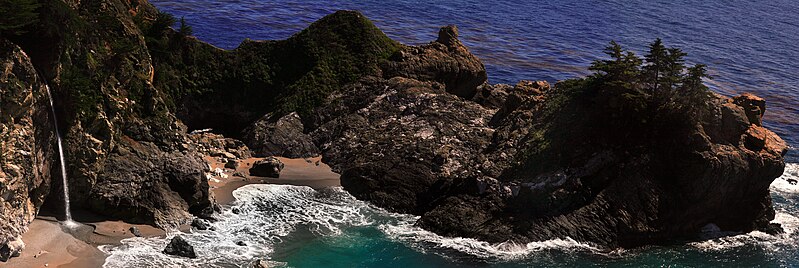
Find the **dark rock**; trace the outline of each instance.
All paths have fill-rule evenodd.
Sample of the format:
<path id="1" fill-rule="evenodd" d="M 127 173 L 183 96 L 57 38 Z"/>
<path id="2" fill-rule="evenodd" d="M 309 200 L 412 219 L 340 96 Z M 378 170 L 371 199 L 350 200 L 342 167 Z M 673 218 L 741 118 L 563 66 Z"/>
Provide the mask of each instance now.
<path id="1" fill-rule="evenodd" d="M 136 222 L 153 223 L 159 226 L 170 226 L 193 217 L 189 213 L 204 217 L 213 211 L 209 193 L 209 187 L 203 172 L 204 162 L 196 155 L 187 155 L 178 151 L 164 152 L 155 144 L 148 142 L 139 142 L 123 139 L 116 143 L 116 147 L 124 147 L 134 153 L 123 155 L 113 152 L 106 156 L 103 172 L 99 174 L 105 179 L 96 181 L 90 194 L 92 198 L 85 200 L 87 207 L 103 215 L 115 218 L 128 219 Z M 73 187 L 77 191 L 87 186 L 76 182 Z M 87 156 L 78 160 L 83 163 L 95 159 Z M 112 178 L 126 178 L 123 184 Z"/>
<path id="2" fill-rule="evenodd" d="M 256 161 L 253 165 L 249 170 L 251 176 L 253 176 L 279 178 L 280 173 L 285 165 L 281 161 L 273 157 L 269 157 L 264 159 Z"/>
<path id="3" fill-rule="evenodd" d="M 231 210 L 232 213 L 235 214 L 240 214 L 241 212 L 241 210 L 237 207 L 233 207 Z"/>
<path id="4" fill-rule="evenodd" d="M 783 234 L 786 232 L 785 231 L 779 223 L 769 223 L 768 225 L 758 228 L 759 231 L 772 235 L 778 235 Z"/>
<path id="5" fill-rule="evenodd" d="M 459 35 L 458 31 L 457 26 L 453 25 L 450 25 L 440 28 L 436 42 L 449 46 L 457 46 L 462 45 L 458 39 Z"/>
<path id="6" fill-rule="evenodd" d="M 628 138 L 620 140 L 614 132 L 592 130 L 593 122 L 601 122 L 605 114 L 590 104 L 569 104 L 573 93 L 550 88 L 547 83 L 523 81 L 512 88 L 495 115 L 488 98 L 475 97 L 480 103 L 468 101 L 442 90 L 437 83 L 396 77 L 391 79 L 365 78 L 332 96 L 313 118 L 311 135 L 322 150 L 324 161 L 341 174 L 341 185 L 356 197 L 395 211 L 420 215 L 419 226 L 446 236 L 474 237 L 489 242 L 546 240 L 565 236 L 610 247 L 631 247 L 691 236 L 708 223 L 716 223 L 722 231 L 744 232 L 765 226 L 774 216 L 767 190 L 770 182 L 782 173 L 785 143 L 771 132 L 750 123 L 742 107 L 721 96 L 713 97 L 710 105 L 715 112 L 693 122 L 662 131 L 655 138 L 665 141 L 652 151 L 635 144 L 654 138 L 637 129 L 623 129 Z"/>
<path id="7" fill-rule="evenodd" d="M 239 165 L 238 161 L 233 159 L 229 159 L 225 164 L 225 168 L 236 170 L 237 169 Z"/>
<path id="8" fill-rule="evenodd" d="M 197 258 L 196 254 L 192 245 L 191 245 L 180 236 L 178 235 L 171 239 L 170 243 L 167 245 L 163 251 L 163 253 L 170 255 L 185 257 L 190 258 Z"/>
<path id="9" fill-rule="evenodd" d="M 238 241 L 237 240 L 236 245 L 241 246 L 247 246 L 247 244 L 243 241 Z"/>
<path id="10" fill-rule="evenodd" d="M 446 91 L 466 99 L 471 99 L 477 93 L 477 87 L 483 84 L 487 78 L 485 68 L 481 61 L 468 50 L 457 38 L 457 28 L 448 25 L 440 30 L 438 41 L 426 45 L 415 47 L 405 47 L 393 55 L 390 60 L 382 66 L 384 78 L 389 79 L 395 77 L 401 77 L 415 79 L 421 81 L 439 82 L 446 86 Z"/>
<path id="11" fill-rule="evenodd" d="M 274 118 L 271 114 L 265 116 L 254 123 L 244 130 L 244 139 L 257 156 L 279 156 L 291 158 L 298 158 L 311 157 L 319 155 L 319 150 L 312 141 L 310 136 L 303 132 L 305 127 L 297 113 L 291 113 L 287 115 L 279 118 Z"/>
<path id="12" fill-rule="evenodd" d="M 797 185 L 798 182 L 799 184 L 799 181 L 798 181 L 794 179 L 787 179 L 787 182 L 792 185 Z"/>
<path id="13" fill-rule="evenodd" d="M 479 151 L 487 150 L 493 131 L 485 126 L 491 115 L 490 111 L 475 103 L 463 100 L 441 89 L 440 84 L 396 77 L 389 80 L 366 80 L 345 90 L 341 95 L 319 111 L 320 128 L 312 133 L 318 144 L 327 144 L 323 158 L 336 170 L 341 170 L 341 185 L 356 197 L 372 201 L 380 206 L 404 212 L 420 212 L 451 185 L 438 185 L 442 182 L 470 176 L 479 176 L 482 166 L 486 156 Z"/>
<path id="14" fill-rule="evenodd" d="M 209 224 L 205 221 L 204 220 L 195 218 L 191 223 L 191 226 L 198 230 L 205 230 L 209 229 Z"/>
<path id="15" fill-rule="evenodd" d="M 770 133 L 766 129 L 755 125 L 750 127 L 745 134 L 745 147 L 755 151 L 759 151 L 765 147 L 767 137 Z"/>
<path id="16" fill-rule="evenodd" d="M 487 108 L 492 109 L 498 109 L 502 107 L 513 88 L 510 85 L 502 84 L 491 85 L 491 84 L 486 83 L 478 87 L 476 94 L 472 100 L 477 103 Z"/>
<path id="17" fill-rule="evenodd" d="M 260 259 L 252 263 L 252 268 L 269 268 L 268 262 Z"/>
<path id="18" fill-rule="evenodd" d="M 128 231 L 136 237 L 141 237 L 142 235 L 140 231 L 137 227 L 133 226 L 131 226 Z"/>
<path id="19" fill-rule="evenodd" d="M 8 261 L 11 257 L 18 257 L 21 253 L 21 251 L 26 247 L 22 240 L 18 238 L 18 239 L 12 241 L 4 242 L 0 248 L 0 261 L 4 262 Z"/>

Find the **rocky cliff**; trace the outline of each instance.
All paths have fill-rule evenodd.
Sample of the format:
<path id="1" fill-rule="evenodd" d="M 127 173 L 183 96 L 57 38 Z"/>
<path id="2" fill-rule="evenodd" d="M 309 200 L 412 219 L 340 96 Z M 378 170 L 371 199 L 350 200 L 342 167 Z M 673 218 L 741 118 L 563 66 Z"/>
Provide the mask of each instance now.
<path id="1" fill-rule="evenodd" d="M 204 165 L 195 149 L 188 145 L 185 127 L 165 105 L 168 95 L 152 85 L 153 67 L 143 31 L 137 24 L 153 20 L 157 11 L 146 2 L 102 0 L 98 1 L 43 1 L 39 10 L 39 23 L 28 26 L 23 33 L 7 36 L 10 40 L 21 48 L 31 58 L 31 73 L 35 69 L 44 76 L 30 82 L 50 85 L 58 119 L 64 137 L 65 153 L 70 193 L 73 209 L 88 210 L 107 217 L 167 227 L 187 221 L 194 215 L 204 216 L 211 213 L 212 203 L 203 172 Z M 45 129 L 52 135 L 52 120 L 35 120 L 30 124 Z M 52 155 L 48 153 L 38 167 L 47 171 L 51 170 Z M 28 140 L 27 146 L 49 146 L 49 140 Z M 59 207 L 64 198 L 60 195 L 51 195 L 46 199 Z M 44 198 L 45 191 L 29 196 L 33 201 Z M 58 180 L 52 184 L 54 189 L 60 189 L 62 183 Z"/>
<path id="2" fill-rule="evenodd" d="M 457 39 L 457 30 L 445 26 L 434 43 L 417 47 L 404 47 L 381 65 L 382 76 L 365 77 L 333 93 L 312 115 L 304 117 L 304 127 L 292 126 L 299 141 L 310 138 L 323 155 L 323 160 L 341 173 L 342 186 L 355 196 L 391 210 L 421 215 L 418 225 L 443 235 L 473 237 L 492 242 L 534 241 L 568 237 L 606 247 L 629 247 L 657 243 L 668 243 L 696 237 L 702 227 L 713 224 L 726 231 L 745 232 L 757 229 L 775 233 L 780 228 L 768 223 L 775 217 L 767 187 L 783 170 L 786 145 L 778 136 L 762 127 L 760 118 L 766 109 L 763 100 L 747 94 L 733 99 L 715 95 L 694 99 L 673 97 L 675 102 L 634 113 L 635 99 L 653 99 L 649 92 L 621 93 L 599 86 L 595 77 L 565 81 L 551 87 L 547 82 L 520 81 L 516 86 L 485 84 L 484 68 Z M 281 124 L 260 123 L 252 128 L 275 132 Z"/>
<path id="3" fill-rule="evenodd" d="M 188 130 L 212 128 L 219 133 L 242 139 L 256 155 L 301 157 L 322 154 L 323 160 L 340 173 L 343 187 L 358 198 L 395 211 L 421 215 L 418 225 L 443 235 L 473 237 L 492 242 L 540 240 L 567 237 L 609 247 L 662 243 L 691 237 L 708 223 L 729 231 L 777 230 L 768 223 L 774 217 L 767 186 L 782 173 L 785 142 L 760 124 L 766 102 L 750 94 L 733 99 L 717 96 L 640 113 L 623 110 L 637 105 L 637 98 L 649 98 L 648 93 L 620 94 L 597 85 L 595 76 L 557 83 L 522 81 L 515 85 L 488 85 L 484 66 L 459 40 L 456 26 L 443 27 L 435 41 L 419 46 L 405 46 L 390 39 L 361 14 L 347 10 L 333 13 L 284 41 L 244 41 L 236 50 L 224 51 L 168 27 L 175 20 L 144 1 L 112 0 L 65 1 L 50 0 L 38 9 L 40 21 L 2 42 L 2 161 L 2 241 L 15 241 L 44 201 L 60 203 L 61 195 L 46 194 L 61 185 L 49 179 L 53 166 L 51 122 L 42 108 L 42 85 L 52 88 L 57 118 L 64 134 L 70 190 L 75 209 L 90 210 L 106 217 L 167 227 L 212 214 L 214 209 L 197 146 L 187 138 Z M 685 116 L 681 109 L 697 106 L 702 108 Z"/>
<path id="4" fill-rule="evenodd" d="M 0 197 L 2 201 L 0 205 L 0 260 L 6 260 L 20 251 L 24 245 L 20 239 L 21 234 L 27 231 L 27 225 L 34 219 L 50 190 L 51 178 L 50 171 L 53 158 L 54 137 L 49 107 L 45 86 L 33 67 L 28 56 L 17 46 L 4 39 L 0 39 Z"/>

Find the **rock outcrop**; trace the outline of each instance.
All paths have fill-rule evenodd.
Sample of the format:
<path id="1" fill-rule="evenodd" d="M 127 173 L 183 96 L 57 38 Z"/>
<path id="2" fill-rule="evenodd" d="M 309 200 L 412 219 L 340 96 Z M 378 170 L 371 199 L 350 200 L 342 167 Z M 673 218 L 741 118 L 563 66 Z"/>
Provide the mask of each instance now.
<path id="1" fill-rule="evenodd" d="M 27 230 L 27 226 L 35 217 L 50 190 L 51 180 L 50 170 L 53 159 L 53 145 L 55 139 L 45 85 L 34 68 L 29 58 L 20 48 L 6 40 L 0 38 L 0 200 L 0 262 L 18 254 L 25 245 L 19 238 Z"/>
<path id="2" fill-rule="evenodd" d="M 186 241 L 181 236 L 177 235 L 171 239 L 169 244 L 164 248 L 163 253 L 171 255 L 189 258 L 196 258 L 197 256 L 193 247 L 193 246 Z"/>
<path id="3" fill-rule="evenodd" d="M 768 190 L 769 184 L 782 173 L 786 145 L 780 138 L 759 125 L 765 107 L 758 97 L 744 96 L 733 99 L 713 95 L 706 103 L 697 102 L 687 106 L 706 107 L 696 116 L 673 107 L 659 112 L 654 123 L 635 119 L 637 115 L 620 115 L 604 104 L 624 101 L 617 96 L 598 96 L 584 80 L 572 80 L 553 86 L 545 82 L 523 81 L 513 86 L 476 83 L 468 95 L 451 89 L 452 82 L 436 74 L 451 70 L 441 55 L 458 54 L 459 50 L 436 49 L 434 53 L 415 53 L 411 62 L 431 62 L 427 64 L 403 64 L 403 58 L 391 58 L 382 77 L 366 77 L 329 96 L 325 104 L 306 120 L 306 130 L 323 154 L 323 160 L 340 173 L 342 186 L 356 197 L 396 211 L 420 215 L 419 226 L 447 236 L 475 237 L 490 242 L 533 241 L 567 237 L 608 247 L 629 247 L 692 238 L 704 226 L 712 223 L 726 231 L 771 230 L 774 214 Z M 457 46 L 451 30 L 445 28 L 438 40 Z M 413 71 L 391 73 L 390 69 L 414 65 Z M 407 50 L 425 51 L 425 47 L 401 49 L 400 54 Z M 609 98 L 613 100 L 594 102 L 591 98 Z"/>
<path id="4" fill-rule="evenodd" d="M 458 39 L 458 31 L 456 26 L 447 26 L 440 29 L 438 40 L 418 47 L 405 47 L 394 54 L 383 66 L 383 78 L 402 77 L 416 79 L 422 81 L 435 81 L 444 84 L 447 92 L 468 99 L 472 98 L 476 93 L 476 88 L 487 80 L 485 68 L 481 61 L 472 54 L 468 50 Z"/>
<path id="5" fill-rule="evenodd" d="M 148 48 L 146 25 L 155 19 L 157 11 L 145 1 L 100 0 L 77 5 L 58 0 L 41 2 L 39 23 L 31 26 L 25 32 L 7 37 L 30 57 L 29 74 L 40 73 L 28 105 L 39 102 L 43 84 L 49 85 L 64 140 L 64 147 L 72 208 L 78 210 L 85 209 L 110 218 L 157 225 L 163 227 L 176 226 L 189 220 L 195 215 L 208 215 L 212 206 L 207 183 L 202 171 L 204 166 L 195 148 L 188 146 L 187 129 L 167 106 L 171 101 L 163 89 L 154 87 L 151 81 L 155 71 Z M 41 204 L 39 191 L 49 191 L 49 183 L 42 183 L 56 162 L 51 153 L 43 154 L 31 148 L 16 148 L 40 159 L 29 168 L 40 169 L 46 176 L 37 176 L 29 169 L 26 177 L 31 181 L 30 194 L 18 192 L 18 200 L 30 199 L 30 204 L 18 203 L 34 214 Z M 41 145 L 51 150 L 52 120 L 32 120 L 31 126 L 42 129 L 48 136 L 42 136 Z M 46 200 L 58 208 L 63 201 L 63 195 L 53 193 Z M 4 45 L 1 53 L 16 51 L 10 46 Z M 62 188 L 61 181 L 53 182 L 53 188 Z M 34 113 L 48 111 L 29 108 Z M 19 120 L 19 127 L 27 124 Z M 21 161 L 27 157 L 13 157 Z M 5 159 L 3 164 L 14 163 Z"/>
<path id="6" fill-rule="evenodd" d="M 273 157 L 269 157 L 264 159 L 256 161 L 249 170 L 249 174 L 252 176 L 264 177 L 279 178 L 280 173 L 284 167 L 284 164 L 278 159 Z"/>
<path id="7" fill-rule="evenodd" d="M 305 129 L 300 117 L 295 111 L 289 114 L 279 118 L 273 118 L 270 114 L 260 119 L 244 130 L 244 139 L 257 156 L 261 157 L 270 156 L 280 156 L 290 158 L 298 158 L 311 157 L 319 155 L 319 150 L 313 142 L 309 134 L 304 133 Z"/>
<path id="8" fill-rule="evenodd" d="M 785 142 L 761 125 L 766 101 L 749 94 L 731 99 L 718 96 L 686 105 L 664 106 L 647 112 L 619 112 L 618 108 L 636 104 L 628 97 L 594 89 L 588 78 L 568 80 L 555 85 L 524 80 L 514 86 L 487 84 L 484 65 L 459 41 L 456 26 L 442 27 L 436 41 L 420 46 L 404 46 L 390 39 L 359 12 L 340 11 L 323 18 L 285 41 L 246 41 L 233 51 L 224 51 L 161 25 L 165 17 L 144 1 L 102 0 L 77 3 L 52 0 L 42 1 L 40 25 L 0 42 L 2 131 L 0 196 L 6 201 L 0 206 L 0 256 L 13 256 L 21 247 L 18 238 L 41 206 L 51 186 L 53 133 L 43 97 L 44 83 L 50 86 L 65 141 L 68 174 L 73 207 L 113 218 L 168 227 L 211 215 L 214 206 L 204 174 L 203 154 L 225 159 L 235 168 L 237 159 L 249 156 L 248 145 L 258 155 L 304 157 L 318 154 L 340 174 L 342 186 L 356 197 L 392 210 L 420 215 L 417 225 L 443 235 L 470 237 L 492 242 L 522 242 L 568 237 L 608 247 L 629 247 L 690 237 L 710 223 L 725 231 L 775 230 L 768 222 L 775 217 L 767 187 L 784 169 Z M 250 175 L 277 177 L 283 164 L 269 157 L 253 166 Z M 191 246 L 176 236 L 164 252 L 193 257 Z M 247 145 L 211 132 L 187 135 L 187 131 L 207 128 L 242 139 Z M 679 110 L 691 106 L 704 107 L 695 113 Z M 61 195 L 50 195 L 47 200 L 58 203 Z"/>

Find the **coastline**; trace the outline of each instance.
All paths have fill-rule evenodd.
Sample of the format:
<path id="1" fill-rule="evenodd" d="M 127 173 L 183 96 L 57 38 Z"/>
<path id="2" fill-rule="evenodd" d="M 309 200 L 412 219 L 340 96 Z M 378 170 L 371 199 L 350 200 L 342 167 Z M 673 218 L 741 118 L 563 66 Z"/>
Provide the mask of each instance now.
<path id="1" fill-rule="evenodd" d="M 102 267 L 107 256 L 97 248 L 102 245 L 119 245 L 121 240 L 134 237 L 129 230 L 131 226 L 138 228 L 143 237 L 156 237 L 166 235 L 166 231 L 149 225 L 132 224 L 121 221 L 105 221 L 94 215 L 76 213 L 77 219 L 82 220 L 79 227 L 68 229 L 53 217 L 47 216 L 40 216 L 36 218 L 22 238 L 26 246 L 19 257 L 11 258 L 8 262 L 0 263 L 1 267 L 48 267 L 77 268 Z M 205 157 L 205 161 L 210 165 L 212 171 L 218 168 L 224 171 L 213 176 L 208 183 L 219 205 L 228 205 L 235 201 L 232 192 L 240 187 L 251 184 L 280 184 L 308 186 L 317 189 L 336 186 L 340 186 L 339 175 L 333 172 L 330 167 L 321 162 L 321 157 L 302 159 L 277 158 L 286 165 L 280 174 L 280 178 L 270 178 L 250 176 L 248 170 L 254 162 L 264 158 L 244 158 L 236 170 L 224 169 L 224 164 L 211 157 Z M 185 225 L 180 229 L 185 232 L 190 230 L 190 226 Z M 234 176 L 235 172 L 242 176 Z"/>

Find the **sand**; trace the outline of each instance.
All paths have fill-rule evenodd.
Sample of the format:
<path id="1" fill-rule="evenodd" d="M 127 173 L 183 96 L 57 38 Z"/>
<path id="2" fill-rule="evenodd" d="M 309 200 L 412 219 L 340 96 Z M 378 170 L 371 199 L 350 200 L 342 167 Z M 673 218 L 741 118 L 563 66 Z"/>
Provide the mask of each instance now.
<path id="1" fill-rule="evenodd" d="M 23 237 L 26 247 L 19 257 L 11 258 L 8 262 L 0 263 L 0 267 L 68 267 L 82 268 L 101 267 L 105 260 L 106 255 L 97 248 L 101 245 L 118 245 L 122 239 L 134 237 L 128 230 L 132 226 L 136 226 L 144 237 L 165 236 L 165 231 L 148 225 L 132 224 L 121 221 L 106 221 L 100 216 L 73 210 L 75 220 L 81 223 L 76 227 L 68 228 L 51 216 L 40 216 L 35 219 Z M 234 190 L 245 185 L 262 183 L 300 185 L 309 186 L 316 189 L 340 185 L 339 175 L 333 172 L 330 167 L 320 161 L 320 158 L 298 159 L 278 158 L 286 165 L 278 178 L 270 178 L 250 176 L 248 170 L 259 158 L 243 159 L 236 170 L 224 169 L 224 164 L 210 156 L 205 158 L 214 171 L 218 167 L 222 174 L 209 181 L 209 185 L 218 203 L 224 206 L 235 200 L 232 194 Z"/>
<path id="2" fill-rule="evenodd" d="M 242 160 L 236 170 L 225 169 L 224 173 L 228 178 L 215 177 L 218 181 L 208 181 L 218 203 L 224 205 L 231 203 L 234 199 L 232 195 L 233 190 L 245 185 L 262 183 L 276 184 L 299 185 L 307 186 L 317 189 L 335 186 L 340 186 L 339 174 L 334 173 L 329 166 L 321 162 L 321 157 L 302 159 L 297 159 L 281 158 L 277 158 L 286 165 L 281 172 L 279 178 L 272 178 L 249 176 L 249 170 L 253 163 L 263 158 L 251 158 Z M 217 168 L 223 169 L 224 164 L 210 157 L 206 157 L 206 161 L 210 163 L 212 171 Z M 237 171 L 241 176 L 233 176 Z"/>

